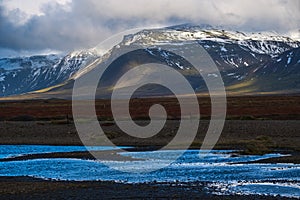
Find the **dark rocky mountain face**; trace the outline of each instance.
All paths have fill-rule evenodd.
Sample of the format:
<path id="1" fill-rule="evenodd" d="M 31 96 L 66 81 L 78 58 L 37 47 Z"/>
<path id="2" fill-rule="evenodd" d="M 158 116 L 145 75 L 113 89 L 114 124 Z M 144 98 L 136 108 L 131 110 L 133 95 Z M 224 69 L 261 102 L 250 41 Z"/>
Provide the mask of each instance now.
<path id="1" fill-rule="evenodd" d="M 277 35 L 273 33 L 246 33 L 216 29 L 209 27 L 187 26 L 176 26 L 167 28 L 151 30 L 145 30 L 135 34 L 125 36 L 122 42 L 111 49 L 108 53 L 101 57 L 95 51 L 89 50 L 78 52 L 74 52 L 64 57 L 50 56 L 35 56 L 27 58 L 0 59 L 0 92 L 1 96 L 24 93 L 54 86 L 55 88 L 47 91 L 53 91 L 65 98 L 70 98 L 72 87 L 75 79 L 83 77 L 92 72 L 102 65 L 87 65 L 97 60 L 101 62 L 115 53 L 122 52 L 122 48 L 138 44 L 145 47 L 129 56 L 123 56 L 113 62 L 100 81 L 98 92 L 99 97 L 107 97 L 109 90 L 123 74 L 131 68 L 149 62 L 154 62 L 167 65 L 184 75 L 196 92 L 206 92 L 206 86 L 201 76 L 183 59 L 163 49 L 164 45 L 171 45 L 184 51 L 193 51 L 183 46 L 194 40 L 207 51 L 219 69 L 228 94 L 238 95 L 247 94 L 275 94 L 300 93 L 299 77 L 300 69 L 300 42 L 284 36 Z M 138 96 L 159 95 L 165 95 L 165 90 L 148 86 L 140 90 Z M 135 83 L 131 80 L 123 86 L 129 87 Z M 48 98 L 50 93 L 41 93 L 41 95 Z M 213 77 L 217 75 L 212 73 L 205 75 Z"/>

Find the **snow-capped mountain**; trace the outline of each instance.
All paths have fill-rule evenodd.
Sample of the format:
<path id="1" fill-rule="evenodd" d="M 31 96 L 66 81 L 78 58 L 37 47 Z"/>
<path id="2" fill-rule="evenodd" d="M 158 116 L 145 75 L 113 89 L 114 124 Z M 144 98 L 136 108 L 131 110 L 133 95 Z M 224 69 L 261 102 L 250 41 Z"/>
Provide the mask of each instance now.
<path id="1" fill-rule="evenodd" d="M 98 67 L 100 63 L 110 58 L 112 54 L 118 54 L 124 48 L 131 45 L 142 45 L 144 48 L 134 54 L 139 55 L 137 60 L 127 57 L 121 57 L 111 65 L 109 70 L 104 74 L 102 82 L 103 88 L 98 88 L 99 96 L 106 94 L 108 89 L 128 70 L 130 65 L 138 65 L 150 62 L 157 62 L 168 65 L 183 74 L 197 92 L 201 92 L 205 91 L 205 85 L 202 78 L 191 70 L 191 66 L 187 62 L 170 52 L 162 50 L 164 45 L 171 45 L 184 51 L 193 51 L 184 47 L 184 45 L 194 41 L 198 42 L 210 55 L 219 69 L 226 87 L 227 92 L 233 94 L 289 93 L 292 92 L 300 92 L 300 83 L 298 80 L 300 73 L 300 41 L 271 32 L 257 33 L 248 33 L 237 31 L 231 31 L 209 26 L 195 26 L 187 24 L 183 25 L 175 26 L 165 28 L 144 30 L 135 34 L 126 35 L 121 43 L 113 47 L 105 54 L 100 56 L 95 49 L 83 51 L 73 52 L 63 57 L 59 57 L 54 55 L 44 56 L 35 56 L 26 58 L 4 59 L 0 59 L 0 92 L 1 96 L 24 93 L 56 85 L 61 84 L 50 91 L 56 91 L 55 95 L 60 94 L 70 97 L 74 79 L 83 77 L 88 73 L 92 73 Z M 149 94 L 149 87 L 146 91 L 142 92 L 141 95 Z M 158 94 L 163 94 L 152 89 L 150 89 Z M 207 76 L 217 76 L 214 74 L 207 74 Z M 133 84 L 132 79 L 128 85 Z"/>
<path id="2" fill-rule="evenodd" d="M 72 77 L 76 72 L 82 68 L 87 64 L 98 57 L 97 52 L 89 50 L 83 51 L 76 51 L 69 54 L 65 56 L 59 55 L 41 55 L 26 57 L 8 58 L 4 58 L 0 59 L 0 96 L 5 96 L 25 93 L 33 91 L 38 90 L 60 84 Z"/>
<path id="3" fill-rule="evenodd" d="M 157 62 L 168 65 L 183 74 L 197 92 L 202 92 L 206 91 L 205 85 L 202 78 L 191 70 L 191 66 L 183 60 L 174 55 L 170 52 L 162 50 L 164 45 L 173 46 L 179 50 L 193 53 L 191 49 L 186 49 L 184 44 L 188 44 L 192 41 L 196 41 L 206 49 L 218 67 L 227 90 L 228 94 L 248 94 L 291 93 L 300 92 L 300 85 L 297 77 L 300 77 L 300 71 L 299 64 L 300 56 L 299 51 L 300 45 L 300 41 L 274 33 L 269 32 L 261 33 L 245 33 L 237 31 L 229 31 L 215 28 L 208 26 L 201 26 L 182 25 L 158 29 L 144 30 L 135 34 L 125 36 L 122 42 L 110 50 L 109 54 L 118 53 L 123 47 L 137 44 L 142 46 L 146 49 L 137 53 L 139 58 L 133 62 L 130 58 L 119 58 L 115 67 L 113 63 L 110 72 L 106 72 L 103 85 L 107 84 L 107 88 L 111 88 L 111 85 L 115 83 L 127 69 L 127 66 L 133 64 L 138 65 L 147 62 Z M 141 93 L 142 96 L 149 94 L 149 90 Z M 218 76 L 215 74 L 211 73 L 206 76 Z M 129 87 L 132 82 L 131 79 L 129 84 L 123 84 Z M 106 89 L 103 88 L 98 91 L 102 92 Z M 155 91 L 156 95 L 161 93 Z"/>
<path id="4" fill-rule="evenodd" d="M 126 36 L 121 44 L 128 45 L 134 43 L 139 43 L 143 45 L 159 45 L 182 42 L 183 43 L 188 42 L 192 40 L 200 41 L 204 45 L 207 43 L 212 42 L 222 44 L 237 44 L 240 48 L 253 53 L 263 54 L 267 54 L 273 57 L 283 52 L 292 48 L 296 48 L 300 46 L 300 42 L 292 39 L 286 36 L 282 36 L 276 33 L 268 32 L 250 33 L 246 33 L 238 31 L 231 31 L 212 28 L 214 27 L 206 26 L 203 30 L 203 26 L 180 25 L 166 28 L 150 30 L 145 30 L 133 35 Z M 205 46 L 209 48 L 209 44 Z M 226 49 L 222 48 L 223 50 L 226 51 Z"/>

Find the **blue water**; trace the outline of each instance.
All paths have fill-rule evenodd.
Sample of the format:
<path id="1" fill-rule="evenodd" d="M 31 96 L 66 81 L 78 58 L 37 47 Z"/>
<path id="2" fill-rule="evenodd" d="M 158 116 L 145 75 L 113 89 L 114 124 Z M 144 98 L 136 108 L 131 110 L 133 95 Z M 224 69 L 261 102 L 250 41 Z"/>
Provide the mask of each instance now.
<path id="1" fill-rule="evenodd" d="M 0 176 L 33 176 L 48 179 L 71 180 L 109 180 L 121 182 L 139 183 L 144 182 L 172 182 L 176 181 L 185 182 L 194 182 L 201 181 L 209 183 L 208 186 L 213 193 L 220 194 L 256 194 L 279 195 L 290 197 L 300 197 L 300 165 L 292 164 L 239 164 L 239 162 L 244 162 L 282 156 L 279 154 L 268 154 L 261 156 L 247 156 L 231 157 L 232 151 L 212 151 L 205 157 L 199 157 L 199 150 L 188 150 L 177 160 L 167 167 L 150 173 L 126 173 L 114 169 L 124 170 L 138 168 L 147 169 L 173 159 L 180 150 L 165 150 L 167 151 L 145 152 L 133 152 L 119 153 L 124 156 L 128 156 L 141 159 L 146 158 L 148 160 L 128 161 L 97 161 L 77 159 L 37 159 L 21 161 L 0 162 Z M 48 146 L 36 146 L 32 145 L 24 146 L 0 146 L 0 152 L 2 157 L 14 156 L 34 153 L 80 151 L 84 150 L 84 147 Z M 114 147 L 88 147 L 94 150 L 107 150 L 114 149 Z M 113 169 L 107 166 L 107 164 L 114 167 Z"/>
<path id="2" fill-rule="evenodd" d="M 40 145 L 0 145 L 0 159 L 3 158 L 15 157 L 18 156 L 32 154 L 50 153 L 61 152 L 73 152 L 77 151 L 96 150 L 111 150 L 116 149 L 116 147 L 106 146 L 86 146 L 88 147 L 82 146 L 60 146 Z"/>

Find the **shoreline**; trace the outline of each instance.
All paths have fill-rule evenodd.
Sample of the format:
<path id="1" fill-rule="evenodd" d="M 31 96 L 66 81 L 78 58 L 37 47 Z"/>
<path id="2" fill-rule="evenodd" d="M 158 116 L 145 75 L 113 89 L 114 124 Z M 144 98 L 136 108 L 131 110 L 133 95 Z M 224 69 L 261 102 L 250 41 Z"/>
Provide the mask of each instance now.
<path id="1" fill-rule="evenodd" d="M 47 200 L 54 199 L 128 199 L 186 199 L 187 196 L 191 199 L 210 199 L 214 200 L 221 199 L 231 199 L 236 200 L 240 199 L 249 200 L 255 199 L 270 200 L 276 199 L 280 200 L 295 199 L 292 198 L 276 196 L 256 195 L 224 195 L 224 196 L 212 194 L 207 187 L 208 182 L 199 182 L 182 184 L 178 182 L 170 183 L 141 183 L 137 184 L 125 183 L 121 183 L 110 181 L 68 181 L 46 180 L 30 177 L 0 177 L 1 188 L 0 189 L 0 199 L 43 199 Z"/>
<path id="2" fill-rule="evenodd" d="M 92 151 L 93 156 L 90 151 L 77 151 L 67 152 L 35 153 L 16 156 L 5 158 L 0 158 L 0 162 L 21 161 L 39 159 L 63 158 L 90 160 L 116 161 L 138 161 L 142 159 L 138 159 L 118 154 L 119 150 L 106 150 L 104 151 Z M 285 151 L 275 151 L 274 153 L 279 153 L 284 156 L 271 158 L 261 159 L 256 161 L 242 162 L 236 164 L 255 164 L 259 163 L 270 164 L 285 163 L 296 164 L 300 164 L 300 152 L 298 151 L 289 152 Z M 236 157 L 241 156 L 246 156 L 242 154 L 235 153 L 231 155 Z M 134 151 L 141 151 L 138 149 L 133 148 L 133 152 Z M 199 150 L 194 148 L 193 148 L 189 150 Z M 96 159 L 93 155 L 97 155 Z"/>
<path id="3" fill-rule="evenodd" d="M 38 200 L 43 199 L 47 200 L 54 199 L 142 199 L 186 199 L 186 197 L 193 199 L 209 199 L 216 200 L 220 199 L 247 200 L 254 200 L 258 199 L 267 200 L 276 199 L 280 200 L 293 199 L 279 196 L 253 195 L 219 195 L 213 194 L 206 186 L 207 182 L 203 182 L 182 184 L 178 182 L 166 183 L 142 183 L 138 184 L 122 183 L 110 181 L 71 181 L 45 180 L 37 178 L 27 177 L 3 177 L 0 177 L 0 199 L 29 199 Z M 264 159 L 246 163 L 291 163 L 300 164 L 300 136 L 298 130 L 300 130 L 300 121 L 294 120 L 226 120 L 224 129 L 218 142 L 214 149 L 235 150 L 248 150 L 248 153 L 252 153 L 276 152 L 293 155 L 276 158 Z M 32 121 L 28 122 L 20 121 L 15 122 L 0 122 L 0 145 L 42 145 L 65 146 L 83 146 L 76 131 L 74 124 L 70 123 L 50 123 Z M 134 150 L 149 150 L 149 147 L 157 147 L 162 146 L 174 136 L 173 132 L 178 126 L 178 120 L 172 120 L 167 123 L 163 133 L 156 137 L 151 138 L 151 140 L 136 140 L 122 135 L 113 122 L 102 122 L 103 129 L 115 144 L 121 146 L 135 146 Z M 63 157 L 68 158 L 93 159 L 89 152 L 81 151 L 82 152 L 60 153 L 29 155 L 16 159 L 30 159 L 50 157 L 59 158 Z M 205 120 L 201 120 L 197 136 L 192 144 L 191 149 L 198 149 L 201 145 L 206 132 L 209 121 Z M 258 152 L 253 152 L 250 147 L 255 147 L 255 149 L 264 149 L 264 151 Z M 107 155 L 103 155 L 102 159 L 108 159 Z M 110 154 L 117 152 L 109 150 Z M 146 121 L 140 121 L 142 125 Z"/>
<path id="4" fill-rule="evenodd" d="M 217 150 L 233 150 L 242 151 L 242 154 L 257 155 L 277 152 L 285 154 L 290 154 L 293 156 L 288 156 L 276 159 L 269 159 L 259 162 L 300 163 L 300 136 L 298 130 L 300 130 L 300 120 L 227 120 L 221 135 L 214 149 Z M 71 146 L 83 146 L 83 145 L 78 135 L 74 124 L 63 124 L 43 123 L 32 121 L 29 122 L 19 121 L 17 122 L 0 122 L 0 145 L 36 145 Z M 147 139 L 141 140 L 129 137 L 120 131 L 115 123 L 101 122 L 102 127 L 106 134 L 116 146 L 121 146 L 134 147 L 131 151 L 136 150 L 141 151 L 161 148 L 172 139 L 176 133 L 178 126 L 178 120 L 172 120 L 167 122 L 162 132 L 148 140 Z M 209 122 L 208 120 L 200 120 L 199 129 L 196 137 L 189 149 L 200 149 L 203 139 L 205 136 Z M 91 146 L 101 145 L 102 138 L 94 137 Z M 147 124 L 147 121 L 139 121 L 140 124 Z"/>

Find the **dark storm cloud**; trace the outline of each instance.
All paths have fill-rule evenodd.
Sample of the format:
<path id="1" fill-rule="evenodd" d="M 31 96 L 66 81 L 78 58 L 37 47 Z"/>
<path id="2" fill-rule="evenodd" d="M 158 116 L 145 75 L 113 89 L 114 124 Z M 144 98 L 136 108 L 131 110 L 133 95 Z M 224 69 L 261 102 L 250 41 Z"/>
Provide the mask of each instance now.
<path id="1" fill-rule="evenodd" d="M 80 48 L 88 48 L 94 46 L 114 33 L 131 28 L 152 25 L 167 25 L 190 22 L 197 24 L 205 23 L 217 26 L 219 25 L 231 27 L 234 29 L 249 31 L 271 31 L 286 32 L 298 29 L 300 22 L 300 5 L 298 0 L 273 0 L 267 1 L 263 0 L 249 1 L 232 0 L 224 1 L 218 0 L 210 1 L 188 0 L 154 0 L 150 1 L 144 0 L 74 0 L 65 5 L 56 3 L 46 4 L 41 9 L 42 15 L 34 15 L 25 20 L 25 15 L 21 8 L 8 11 L 4 4 L 0 4 L 0 48 L 5 48 L 15 50 L 36 50 L 49 49 L 67 51 Z"/>
<path id="2" fill-rule="evenodd" d="M 56 5 L 57 6 L 48 7 L 44 15 L 31 17 L 25 24 L 18 25 L 12 22 L 5 16 L 3 16 L 3 7 L 0 11 L 0 18 L 1 22 L 0 27 L 0 46 L 3 48 L 9 48 L 17 50 L 20 49 L 42 49 L 47 48 L 54 49 L 65 50 L 93 45 L 95 40 L 101 41 L 101 36 L 103 37 L 107 36 L 106 30 L 101 23 L 93 21 L 93 18 L 83 16 L 80 18 L 73 12 L 67 12 Z M 13 17 L 17 18 L 18 12 Z"/>

